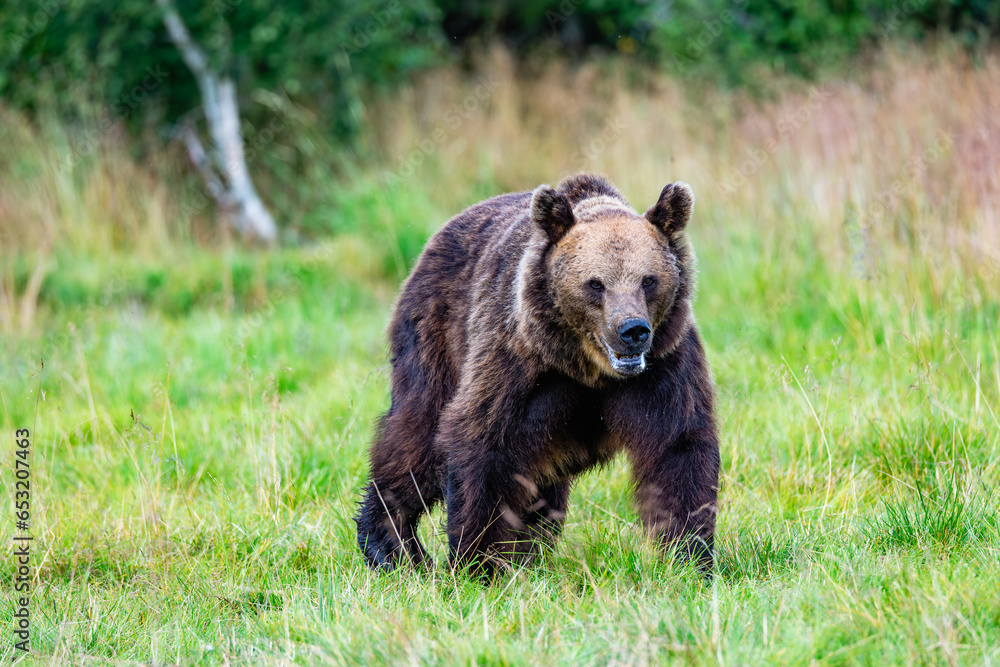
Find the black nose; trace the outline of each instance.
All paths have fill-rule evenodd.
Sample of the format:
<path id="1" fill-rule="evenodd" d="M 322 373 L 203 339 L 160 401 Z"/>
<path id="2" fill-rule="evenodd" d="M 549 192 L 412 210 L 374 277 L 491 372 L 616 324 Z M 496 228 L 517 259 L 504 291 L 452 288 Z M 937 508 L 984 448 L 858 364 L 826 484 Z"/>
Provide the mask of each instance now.
<path id="1" fill-rule="evenodd" d="M 619 326 L 618 332 L 623 342 L 630 346 L 639 346 L 647 341 L 651 332 L 648 322 L 640 318 L 630 318 Z"/>

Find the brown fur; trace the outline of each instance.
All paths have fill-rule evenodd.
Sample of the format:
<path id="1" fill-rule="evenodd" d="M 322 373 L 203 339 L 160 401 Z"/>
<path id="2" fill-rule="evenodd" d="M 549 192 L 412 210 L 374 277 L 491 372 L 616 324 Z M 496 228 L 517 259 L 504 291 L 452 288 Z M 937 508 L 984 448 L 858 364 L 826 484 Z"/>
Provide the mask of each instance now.
<path id="1" fill-rule="evenodd" d="M 359 544 L 372 567 L 393 567 L 403 556 L 419 565 L 426 554 L 415 533 L 421 514 L 436 502 L 445 501 L 451 561 L 492 570 L 499 560 L 526 556 L 560 533 L 573 479 L 623 450 L 630 459 L 638 507 L 644 523 L 662 545 L 678 541 L 706 567 L 711 565 L 720 456 L 713 413 L 713 384 L 691 310 L 695 278 L 692 255 L 684 231 L 694 205 L 690 188 L 681 182 L 666 186 L 657 202 L 641 217 L 603 177 L 580 174 L 551 187 L 496 197 L 473 206 L 448 222 L 430 241 L 402 289 L 389 329 L 392 353 L 392 399 L 371 448 L 371 478 L 357 519 Z"/>

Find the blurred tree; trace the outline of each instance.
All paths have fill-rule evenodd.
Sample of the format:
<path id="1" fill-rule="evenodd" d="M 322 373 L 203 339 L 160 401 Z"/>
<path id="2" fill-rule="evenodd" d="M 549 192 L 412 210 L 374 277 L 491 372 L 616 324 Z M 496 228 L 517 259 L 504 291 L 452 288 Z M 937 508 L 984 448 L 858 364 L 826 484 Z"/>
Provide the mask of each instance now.
<path id="1" fill-rule="evenodd" d="M 361 109 L 359 95 L 363 86 L 388 86 L 403 80 L 414 71 L 440 62 L 445 51 L 437 7 L 428 0 L 295 0 L 279 3 L 262 0 L 178 0 L 176 6 L 194 41 L 202 46 L 213 70 L 229 72 L 241 90 L 282 90 L 291 97 L 317 103 L 334 131 L 344 136 L 357 128 Z M 121 0 L 113 4 L 96 0 L 49 0 L 45 2 L 0 2 L 0 95 L 13 105 L 35 111 L 45 107 L 71 113 L 80 101 L 116 104 L 141 85 L 150 68 L 163 73 L 154 91 L 148 91 L 152 104 L 143 100 L 141 115 L 136 108 L 118 109 L 129 120 L 148 115 L 153 106 L 166 122 L 175 122 L 201 102 L 197 84 L 163 27 L 160 13 L 150 0 Z"/>
<path id="2" fill-rule="evenodd" d="M 417 70 L 441 63 L 447 53 L 436 6 L 429 0 L 295 0 L 279 3 L 263 0 L 176 0 L 177 13 L 204 57 L 206 71 L 234 84 L 245 136 L 259 136 L 255 129 L 273 125 L 282 111 L 254 100 L 284 98 L 316 111 L 321 130 L 346 143 L 364 124 L 364 92 L 390 88 Z M 196 126 L 204 87 L 164 28 L 161 9 L 151 0 L 121 0 L 113 4 L 96 0 L 49 0 L 42 2 L 0 2 L 0 103 L 23 110 L 33 117 L 53 116 L 72 131 L 71 161 L 86 158 L 113 127 L 129 128 L 163 140 L 176 136 L 191 139 L 189 128 Z M 283 183 L 294 179 L 288 169 L 304 169 L 303 165 L 289 165 L 260 143 L 246 151 L 250 170 L 281 171 Z"/>
<path id="3" fill-rule="evenodd" d="M 193 123 L 185 123 L 182 129 L 182 136 L 192 162 L 201 174 L 210 193 L 241 235 L 252 240 L 270 244 L 275 241 L 277 234 L 275 222 L 260 198 L 250 177 L 246 162 L 235 82 L 229 74 L 221 74 L 211 66 L 204 50 L 192 40 L 189 32 L 171 0 L 157 0 L 169 35 L 196 79 L 201 93 L 201 107 L 212 138 L 213 150 L 210 156 L 206 153 Z"/>

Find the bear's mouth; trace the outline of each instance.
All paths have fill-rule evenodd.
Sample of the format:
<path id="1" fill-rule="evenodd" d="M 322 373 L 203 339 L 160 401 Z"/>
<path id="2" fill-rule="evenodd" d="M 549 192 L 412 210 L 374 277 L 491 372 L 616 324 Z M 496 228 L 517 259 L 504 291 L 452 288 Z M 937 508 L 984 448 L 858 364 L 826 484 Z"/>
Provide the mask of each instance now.
<path id="1" fill-rule="evenodd" d="M 645 351 L 631 355 L 620 355 L 608 344 L 602 336 L 597 337 L 606 351 L 612 370 L 620 375 L 631 376 L 641 373 L 646 368 Z"/>

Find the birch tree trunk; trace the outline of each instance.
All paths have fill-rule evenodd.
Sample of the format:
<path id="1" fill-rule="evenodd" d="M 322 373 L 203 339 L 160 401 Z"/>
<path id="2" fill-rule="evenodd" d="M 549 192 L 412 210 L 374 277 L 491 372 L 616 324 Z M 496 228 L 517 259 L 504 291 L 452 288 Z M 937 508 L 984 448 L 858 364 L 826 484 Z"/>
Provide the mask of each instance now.
<path id="1" fill-rule="evenodd" d="M 221 75 L 212 69 L 205 53 L 191 37 L 172 0 L 155 0 L 163 13 L 163 19 L 170 39 L 177 47 L 185 62 L 196 78 L 202 96 L 202 107 L 211 138 L 211 151 L 206 152 L 196 129 L 191 122 L 182 128 L 182 137 L 190 157 L 220 209 L 239 233 L 249 240 L 270 244 L 276 240 L 277 232 L 275 221 L 261 200 L 251 180 L 245 158 L 235 82 L 227 75 Z"/>

